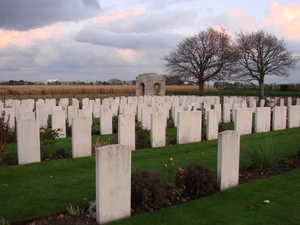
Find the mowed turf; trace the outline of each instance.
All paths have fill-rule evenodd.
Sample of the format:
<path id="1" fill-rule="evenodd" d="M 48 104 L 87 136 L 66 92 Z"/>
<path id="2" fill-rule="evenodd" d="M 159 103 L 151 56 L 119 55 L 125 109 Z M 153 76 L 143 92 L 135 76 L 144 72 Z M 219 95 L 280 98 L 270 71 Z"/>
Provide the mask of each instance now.
<path id="1" fill-rule="evenodd" d="M 299 221 L 300 198 L 299 185 L 300 169 L 263 180 L 245 184 L 233 189 L 189 202 L 171 209 L 165 209 L 143 215 L 135 216 L 126 221 L 118 222 L 122 224 L 144 224 L 251 224 L 255 223 L 266 224 L 296 224 L 295 221 Z M 63 212 L 69 204 L 87 206 L 87 200 L 95 200 L 95 157 L 87 157 L 75 159 L 64 159 L 33 164 L 9 166 L 0 168 L 0 215 L 11 221 Z M 179 166 L 184 167 L 191 162 L 196 162 L 204 165 L 216 173 L 217 169 L 217 140 L 196 143 L 168 146 L 161 148 L 145 149 L 132 152 L 132 170 L 148 169 L 165 173 L 164 165 L 171 156 Z M 263 138 L 271 136 L 277 146 L 281 146 L 284 151 L 284 157 L 294 156 L 300 147 L 300 128 L 284 130 L 260 134 Z M 256 135 L 246 135 L 241 137 L 241 149 L 250 139 L 256 140 Z M 268 198 L 272 203 L 266 205 L 261 202 Z M 246 152 L 241 152 L 241 163 L 245 156 Z M 56 143 L 67 141 L 60 138 Z M 248 209 L 252 205 L 256 206 L 254 210 Z"/>

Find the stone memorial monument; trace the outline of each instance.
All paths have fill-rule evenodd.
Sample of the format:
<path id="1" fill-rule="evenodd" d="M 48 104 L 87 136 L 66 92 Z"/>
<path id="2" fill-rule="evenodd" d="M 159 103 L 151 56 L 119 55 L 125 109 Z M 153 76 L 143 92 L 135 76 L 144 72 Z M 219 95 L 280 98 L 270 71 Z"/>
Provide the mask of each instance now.
<path id="1" fill-rule="evenodd" d="M 155 73 L 146 73 L 139 75 L 136 79 L 136 96 L 147 96 L 147 95 L 151 96 L 155 95 L 160 96 L 165 96 L 165 84 L 166 80 L 164 76 L 162 75 L 158 75 Z"/>

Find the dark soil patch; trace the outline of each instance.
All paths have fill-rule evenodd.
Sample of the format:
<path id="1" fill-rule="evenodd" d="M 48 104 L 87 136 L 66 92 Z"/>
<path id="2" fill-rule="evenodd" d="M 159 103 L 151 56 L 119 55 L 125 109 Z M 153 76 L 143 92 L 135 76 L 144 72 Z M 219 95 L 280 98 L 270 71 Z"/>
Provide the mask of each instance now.
<path id="1" fill-rule="evenodd" d="M 278 175 L 300 167 L 300 157 L 298 154 L 296 157 L 287 159 L 280 161 L 276 167 L 270 171 L 255 169 L 249 169 L 245 171 L 241 171 L 239 175 L 239 184 L 241 184 L 249 182 L 260 179 L 263 179 L 274 175 Z"/>
<path id="2" fill-rule="evenodd" d="M 81 215 L 71 216 L 66 212 L 65 213 L 57 214 L 49 216 L 45 216 L 38 218 L 29 219 L 20 221 L 11 222 L 11 225 L 87 225 L 85 224 L 93 225 L 97 225 L 96 219 L 92 218 L 87 212 Z M 279 163 L 278 166 L 271 171 L 263 171 L 256 169 L 250 169 L 245 171 L 241 171 L 239 178 L 239 183 L 242 184 L 256 180 L 266 178 L 274 175 L 278 175 L 295 169 L 300 168 L 300 156 L 296 156 L 296 157 L 284 160 Z M 172 205 L 172 206 L 184 203 L 189 200 L 184 201 L 180 202 L 179 201 Z M 140 212 L 138 213 L 133 211 L 132 216 L 136 215 L 142 213 Z"/>
<path id="3" fill-rule="evenodd" d="M 11 222 L 11 225 L 85 225 L 87 224 L 92 225 L 96 225 L 98 224 L 94 218 L 90 217 L 87 213 L 79 215 L 73 216 L 71 216 L 67 213 L 62 213 L 60 214 L 56 214 L 54 215 L 31 219 L 20 221 Z"/>

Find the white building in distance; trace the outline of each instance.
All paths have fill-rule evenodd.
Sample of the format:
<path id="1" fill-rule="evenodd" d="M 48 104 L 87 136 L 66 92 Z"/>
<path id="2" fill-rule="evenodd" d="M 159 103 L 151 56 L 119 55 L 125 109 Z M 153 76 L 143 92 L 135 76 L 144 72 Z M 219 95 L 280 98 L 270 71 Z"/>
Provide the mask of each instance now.
<path id="1" fill-rule="evenodd" d="M 58 79 L 49 79 L 43 84 L 47 85 L 49 83 L 54 83 L 58 81 Z"/>

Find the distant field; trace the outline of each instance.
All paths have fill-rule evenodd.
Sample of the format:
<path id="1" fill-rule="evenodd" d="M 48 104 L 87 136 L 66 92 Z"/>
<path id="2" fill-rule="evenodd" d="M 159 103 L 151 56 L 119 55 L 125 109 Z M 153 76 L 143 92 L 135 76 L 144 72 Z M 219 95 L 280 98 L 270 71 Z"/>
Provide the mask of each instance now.
<path id="1" fill-rule="evenodd" d="M 111 97 L 122 96 L 136 96 L 135 86 L 117 85 L 4 85 L 0 86 L 0 100 L 11 98 L 17 99 L 32 98 L 36 99 L 39 98 L 71 98 L 75 97 L 81 99 L 86 97 L 95 98 Z M 258 90 L 218 90 L 214 88 L 210 87 L 205 87 L 204 94 L 207 95 L 230 96 L 234 95 L 239 96 L 258 96 Z M 166 87 L 166 95 L 198 95 L 199 93 L 198 86 L 184 85 L 171 85 Z M 275 91 L 265 90 L 265 96 L 274 97 L 300 97 L 300 92 L 293 92 Z"/>
<path id="2" fill-rule="evenodd" d="M 209 95 L 228 96 L 258 96 L 260 91 L 256 90 L 224 90 L 210 89 L 209 91 L 207 90 L 204 91 L 204 95 Z M 268 97 L 300 97 L 300 92 L 294 91 L 283 91 L 269 90 L 265 90 L 265 96 Z M 198 95 L 198 90 L 193 91 L 187 90 L 180 91 L 176 90 L 178 91 L 167 91 L 166 95 Z"/>
<path id="3" fill-rule="evenodd" d="M 0 88 L 0 94 L 2 97 L 9 97 L 13 96 L 18 97 L 22 97 L 39 96 L 46 95 L 59 96 L 70 95 L 75 97 L 75 95 L 99 95 L 114 96 L 123 95 L 128 96 L 136 94 L 135 90 L 135 86 L 115 85 L 54 85 L 9 85 L 2 85 Z M 184 92 L 193 92 L 197 94 L 198 86 L 189 86 L 184 85 L 180 86 L 166 86 L 166 92 L 176 92 L 184 94 Z M 205 91 L 216 90 L 216 89 L 209 87 L 205 87 Z"/>
<path id="4" fill-rule="evenodd" d="M 215 92 L 211 92 L 211 94 L 218 95 L 228 95 L 249 96 L 258 96 L 259 92 L 258 90 L 219 90 Z M 300 98 L 300 92 L 294 91 L 288 91 L 270 90 L 265 90 L 265 96 L 273 97 L 271 96 L 278 97 L 295 97 L 299 96 Z"/>

